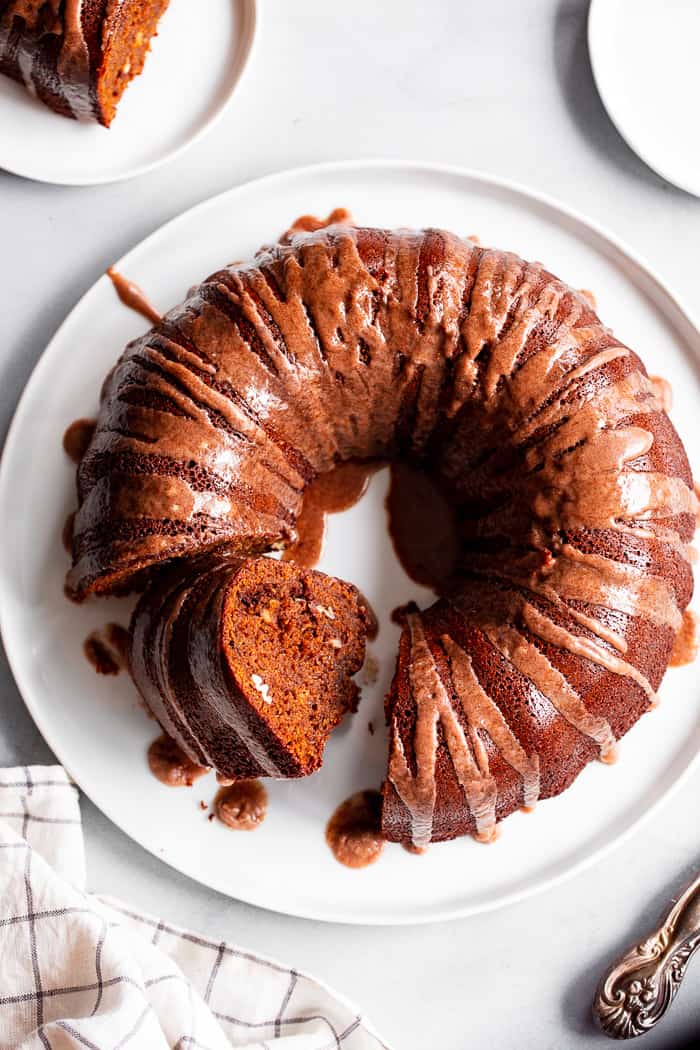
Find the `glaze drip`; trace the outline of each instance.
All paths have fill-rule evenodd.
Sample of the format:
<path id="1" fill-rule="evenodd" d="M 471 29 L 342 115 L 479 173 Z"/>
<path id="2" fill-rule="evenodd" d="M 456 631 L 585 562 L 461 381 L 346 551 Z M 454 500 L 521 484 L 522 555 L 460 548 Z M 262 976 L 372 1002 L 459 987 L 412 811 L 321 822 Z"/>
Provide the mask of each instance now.
<path id="1" fill-rule="evenodd" d="M 355 869 L 362 868 L 374 863 L 378 860 L 384 848 L 385 842 L 381 832 L 381 794 L 375 790 L 366 790 L 355 793 L 339 805 L 331 817 L 326 828 L 326 841 L 336 860 L 347 867 Z"/>
<path id="2" fill-rule="evenodd" d="M 150 302 L 141 288 L 134 282 L 126 278 L 111 266 L 106 271 L 121 302 L 130 309 L 140 314 L 153 325 L 157 324 L 161 319 L 161 315 Z"/>
<path id="3" fill-rule="evenodd" d="M 686 610 L 684 614 L 681 627 L 676 637 L 670 659 L 670 666 L 675 667 L 693 663 L 696 659 L 700 650 L 700 618 L 697 613 L 691 610 Z"/>

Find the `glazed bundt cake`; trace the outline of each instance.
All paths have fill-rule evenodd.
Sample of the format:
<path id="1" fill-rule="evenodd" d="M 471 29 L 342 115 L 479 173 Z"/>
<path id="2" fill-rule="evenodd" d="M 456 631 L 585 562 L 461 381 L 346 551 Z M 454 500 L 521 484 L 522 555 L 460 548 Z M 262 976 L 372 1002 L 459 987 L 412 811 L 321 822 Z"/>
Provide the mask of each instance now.
<path id="1" fill-rule="evenodd" d="M 131 619 L 129 652 L 130 672 L 142 696 L 168 736 L 199 766 L 212 766 L 226 778 L 306 776 L 319 767 L 327 737 L 357 701 L 358 689 L 351 677 L 362 665 L 370 616 L 358 591 L 350 584 L 268 557 L 242 559 L 214 555 L 174 565 L 146 589 Z"/>
<path id="2" fill-rule="evenodd" d="M 615 741 L 652 705 L 693 587 L 688 548 L 697 504 L 685 451 L 638 357 L 602 325 L 587 299 L 536 264 L 437 230 L 393 231 L 336 225 L 318 231 L 291 235 L 248 263 L 229 266 L 210 277 L 147 334 L 129 346 L 105 383 L 96 433 L 79 469 L 79 502 L 68 590 L 77 600 L 126 586 L 138 572 L 167 561 L 221 549 L 246 557 L 292 541 L 304 489 L 314 477 L 349 459 L 378 457 L 417 465 L 428 471 L 454 507 L 459 529 L 458 562 L 435 607 L 407 613 L 388 709 L 392 750 L 384 792 L 385 835 L 420 846 L 467 832 L 487 839 L 505 814 L 563 790 L 591 758 L 610 759 Z M 136 631 L 133 644 L 149 662 L 154 643 Z M 194 703 L 191 748 L 198 746 L 198 705 Z"/>
<path id="3" fill-rule="evenodd" d="M 0 71 L 16 80 L 41 101 L 59 114 L 79 120 L 96 121 L 107 127 L 111 124 L 123 92 L 133 78 L 141 73 L 159 20 L 170 0 L 0 0 Z"/>

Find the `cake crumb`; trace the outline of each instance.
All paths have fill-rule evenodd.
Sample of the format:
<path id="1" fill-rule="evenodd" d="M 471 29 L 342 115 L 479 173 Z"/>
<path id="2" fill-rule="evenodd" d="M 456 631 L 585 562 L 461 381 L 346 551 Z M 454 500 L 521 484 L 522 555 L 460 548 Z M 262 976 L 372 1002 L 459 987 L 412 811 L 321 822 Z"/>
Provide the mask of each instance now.
<path id="1" fill-rule="evenodd" d="M 206 811 L 208 807 L 206 802 L 204 800 L 200 800 L 199 802 L 199 806 L 202 811 Z"/>
<path id="2" fill-rule="evenodd" d="M 379 664 L 376 658 L 368 653 L 360 673 L 361 677 L 360 680 L 363 685 L 370 686 L 376 683 L 379 673 Z"/>
<path id="3" fill-rule="evenodd" d="M 214 820 L 215 816 L 215 814 L 214 813 L 210 813 L 207 818 L 209 822 L 212 822 Z"/>
<path id="4" fill-rule="evenodd" d="M 374 735 L 374 726 L 372 721 L 368 721 L 368 730 L 370 734 L 370 735 Z"/>
<path id="5" fill-rule="evenodd" d="M 263 700 L 267 704 L 271 704 L 272 700 L 269 689 L 269 685 L 263 681 L 262 677 L 258 673 L 253 673 L 251 676 L 251 680 L 254 687 L 260 694 Z"/>
<path id="6" fill-rule="evenodd" d="M 273 599 L 262 610 L 260 614 L 261 619 L 268 624 L 273 625 L 277 622 L 277 616 L 279 608 L 279 601 Z"/>

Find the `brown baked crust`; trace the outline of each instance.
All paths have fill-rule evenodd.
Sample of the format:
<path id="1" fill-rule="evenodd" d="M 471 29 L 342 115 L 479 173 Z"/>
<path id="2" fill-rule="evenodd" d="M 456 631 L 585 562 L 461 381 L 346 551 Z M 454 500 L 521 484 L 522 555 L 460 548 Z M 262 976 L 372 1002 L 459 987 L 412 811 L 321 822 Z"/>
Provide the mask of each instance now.
<path id="1" fill-rule="evenodd" d="M 362 665 L 370 615 L 358 591 L 350 584 L 267 557 L 245 559 L 216 555 L 176 564 L 152 582 L 141 597 L 130 623 L 129 670 L 144 700 L 164 730 L 195 763 L 214 767 L 223 776 L 233 778 L 265 776 L 289 778 L 308 775 L 320 767 L 327 737 L 357 701 L 358 689 L 351 677 Z"/>
<path id="2" fill-rule="evenodd" d="M 649 707 L 693 586 L 686 546 L 693 534 L 695 504 L 686 453 L 638 358 L 602 325 L 587 299 L 536 264 L 434 230 L 397 232 L 335 225 L 270 248 L 250 264 L 231 266 L 210 277 L 148 334 L 128 347 L 105 384 L 96 434 L 79 470 L 79 496 L 69 588 L 76 597 L 108 592 L 149 566 L 224 545 L 244 556 L 291 539 L 304 488 L 313 476 L 348 458 L 403 458 L 428 468 L 456 507 L 463 542 L 459 571 L 437 607 L 407 623 L 388 711 L 392 727 L 392 750 L 385 794 L 385 831 L 389 838 L 445 838 L 476 829 L 481 836 L 515 806 L 563 790 L 591 757 L 610 755 L 611 745 Z M 436 716 L 434 742 L 418 715 Z M 491 723 L 502 743 L 495 745 L 485 724 Z"/>
<path id="3" fill-rule="evenodd" d="M 14 79 L 55 112 L 70 118 L 98 122 L 107 128 L 114 118 L 121 95 L 132 79 L 141 73 L 159 20 L 169 4 L 168 0 L 66 0 L 0 0 L 0 72 Z"/>

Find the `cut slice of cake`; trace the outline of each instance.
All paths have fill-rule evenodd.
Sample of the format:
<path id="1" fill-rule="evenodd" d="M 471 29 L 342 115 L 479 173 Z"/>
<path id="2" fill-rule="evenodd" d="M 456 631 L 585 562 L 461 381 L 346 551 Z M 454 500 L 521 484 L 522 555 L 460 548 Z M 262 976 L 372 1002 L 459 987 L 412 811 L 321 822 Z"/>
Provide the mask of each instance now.
<path id="1" fill-rule="evenodd" d="M 242 560 L 220 555 L 172 567 L 151 584 L 141 598 L 132 618 L 130 634 L 130 668 L 137 688 L 167 734 L 198 764 L 214 767 L 224 778 L 306 776 L 320 767 L 327 738 L 346 713 L 355 708 L 359 689 L 351 677 L 362 665 L 371 614 L 358 591 L 350 584 L 267 557 Z"/>
<path id="2" fill-rule="evenodd" d="M 10 0 L 0 6 L 0 71 L 16 80 L 43 103 L 61 115 L 84 121 L 96 121 L 108 128 L 113 120 L 122 94 L 130 82 L 141 73 L 160 19 L 168 6 L 170 0 L 85 0 L 81 3 L 68 0 L 64 5 Z"/>

